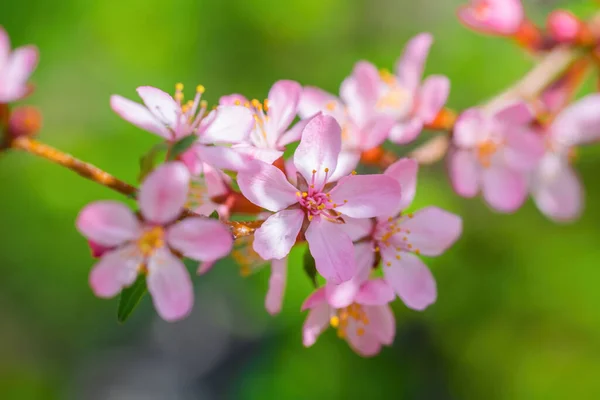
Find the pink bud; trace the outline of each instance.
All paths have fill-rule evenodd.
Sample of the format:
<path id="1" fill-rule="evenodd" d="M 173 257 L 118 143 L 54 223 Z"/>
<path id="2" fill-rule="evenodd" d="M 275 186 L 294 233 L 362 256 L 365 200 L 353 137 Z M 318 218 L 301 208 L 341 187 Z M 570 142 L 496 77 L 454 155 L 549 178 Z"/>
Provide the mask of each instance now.
<path id="1" fill-rule="evenodd" d="M 555 10 L 548 16 L 547 23 L 547 28 L 550 35 L 559 42 L 572 42 L 576 40 L 581 28 L 580 22 L 575 15 L 565 10 Z"/>
<path id="2" fill-rule="evenodd" d="M 470 28 L 484 33 L 503 36 L 512 36 L 518 32 L 524 20 L 524 11 L 520 0 L 471 0 L 470 3 L 459 8 L 458 13 L 458 17 L 464 25 Z"/>
<path id="3" fill-rule="evenodd" d="M 8 126 L 8 132 L 12 137 L 27 136 L 33 136 L 40 130 L 42 123 L 42 116 L 37 108 L 29 106 L 23 106 L 14 110 L 10 115 Z"/>

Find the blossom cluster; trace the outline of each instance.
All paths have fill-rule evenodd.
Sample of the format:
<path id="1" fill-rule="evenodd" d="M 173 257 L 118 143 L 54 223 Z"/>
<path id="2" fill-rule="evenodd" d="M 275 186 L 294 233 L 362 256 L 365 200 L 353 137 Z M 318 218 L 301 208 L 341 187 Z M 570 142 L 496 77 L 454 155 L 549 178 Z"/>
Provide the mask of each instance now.
<path id="1" fill-rule="evenodd" d="M 431 129 L 447 139 L 443 151 L 451 184 L 458 196 L 473 197 L 480 193 L 488 206 L 501 213 L 514 213 L 530 194 L 541 212 L 557 222 L 578 218 L 582 209 L 582 185 L 571 165 L 575 147 L 600 139 L 600 94 L 592 94 L 569 104 L 588 63 L 570 62 L 561 73 L 548 79 L 535 96 L 516 95 L 455 112 L 445 107 L 450 93 L 450 80 L 444 75 L 423 76 L 433 37 L 426 32 L 411 38 L 391 72 L 360 60 L 341 84 L 338 95 L 290 80 L 275 81 L 263 102 L 237 93 L 223 96 L 212 108 L 202 99 L 205 88 L 199 84 L 190 99 L 186 99 L 183 83 L 176 85 L 173 95 L 151 85 L 136 88 L 141 102 L 113 94 L 109 105 L 122 119 L 158 137 L 160 143 L 146 155 L 140 188 L 125 191 L 137 200 L 137 211 L 115 201 L 98 201 L 85 206 L 75 222 L 97 259 L 88 280 L 95 295 L 106 298 L 122 295 L 139 282 L 150 294 L 159 316 L 170 322 L 186 318 L 194 305 L 193 283 L 183 258 L 199 261 L 197 275 L 208 273 L 218 260 L 231 255 L 245 275 L 270 265 L 270 278 L 264 306 L 271 315 L 281 311 L 289 268 L 299 267 L 287 259 L 293 246 L 306 246 L 308 269 L 313 266 L 315 288 L 301 307 L 308 312 L 303 328 L 303 344 L 311 347 L 326 328 L 331 326 L 357 353 L 368 357 L 393 343 L 396 323 L 390 306 L 398 297 L 407 307 L 421 312 L 437 300 L 436 281 L 422 257 L 440 256 L 458 240 L 463 230 L 461 217 L 433 205 L 412 211 L 417 185 L 417 173 L 428 145 L 406 157 L 397 157 L 382 147 L 421 144 Z M 484 33 L 514 38 L 529 51 L 544 54 L 561 47 L 577 49 L 584 59 L 599 43 L 586 24 L 565 11 L 551 13 L 546 31 L 528 21 L 519 0 L 475 0 L 457 12 L 463 24 Z M 7 33 L 0 29 L 0 124 L 3 148 L 34 150 L 31 140 L 39 128 L 39 114 L 27 108 L 10 109 L 9 104 L 23 98 L 33 89 L 27 81 L 37 62 L 37 50 L 31 46 L 10 51 Z M 111 188 L 128 186 L 110 185 L 85 163 L 68 163 L 63 156 L 60 163 Z M 163 162 L 155 162 L 157 148 L 167 151 Z"/>

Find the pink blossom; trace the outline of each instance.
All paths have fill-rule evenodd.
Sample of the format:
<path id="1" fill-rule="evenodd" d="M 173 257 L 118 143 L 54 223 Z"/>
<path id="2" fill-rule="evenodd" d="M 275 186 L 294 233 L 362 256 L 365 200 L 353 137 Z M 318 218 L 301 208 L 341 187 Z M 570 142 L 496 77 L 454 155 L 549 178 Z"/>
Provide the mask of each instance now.
<path id="1" fill-rule="evenodd" d="M 471 29 L 485 33 L 495 35 L 509 36 L 517 33 L 523 22 L 525 17 L 523 7 L 520 0 L 470 0 L 469 4 L 459 8 L 458 12 L 458 16 L 461 22 Z"/>
<path id="2" fill-rule="evenodd" d="M 11 48 L 9 36 L 2 26 L 0 26 L 0 104 L 14 102 L 28 95 L 34 89 L 27 82 L 37 65 L 39 57 L 37 48 L 33 46 L 25 46 L 17 48 L 11 52 Z"/>
<path id="3" fill-rule="evenodd" d="M 220 106 L 208 113 L 206 101 L 200 100 L 205 87 L 198 85 L 194 100 L 183 103 L 183 85 L 177 84 L 174 98 L 160 89 L 148 86 L 139 87 L 137 91 L 145 105 L 141 105 L 117 95 L 111 96 L 111 106 L 116 113 L 129 122 L 141 128 L 157 135 L 172 143 L 182 138 L 193 134 L 198 136 L 198 142 L 182 155 L 181 159 L 195 176 L 203 172 L 204 166 L 208 165 L 216 169 L 238 170 L 244 168 L 249 158 L 224 145 L 241 143 L 247 140 L 248 135 L 254 124 L 252 114 L 247 108 L 240 106 Z"/>
<path id="4" fill-rule="evenodd" d="M 393 117 L 377 112 L 376 107 L 378 99 L 378 90 L 380 83 L 379 73 L 372 64 L 365 62 L 360 62 L 355 65 L 352 74 L 343 81 L 340 90 L 340 98 L 315 87 L 304 87 L 298 112 L 301 117 L 306 119 L 320 113 L 334 117 L 342 129 L 342 148 L 335 173 L 330 179 L 334 181 L 348 174 L 358 165 L 361 153 L 380 145 L 385 141 L 394 122 Z"/>
<path id="5" fill-rule="evenodd" d="M 501 212 L 514 212 L 522 205 L 527 195 L 527 173 L 536 167 L 543 154 L 543 145 L 540 139 L 528 126 L 532 120 L 533 116 L 528 106 L 523 103 L 515 103 L 491 115 L 478 108 L 469 109 L 462 113 L 456 122 L 452 139 L 454 147 L 449 154 L 449 171 L 454 190 L 463 197 L 474 197 L 481 189 L 485 201 L 493 208 Z"/>
<path id="6" fill-rule="evenodd" d="M 302 131 L 308 120 L 302 121 L 289 128 L 297 114 L 302 88 L 297 82 L 286 80 L 280 80 L 273 85 L 269 92 L 268 98 L 264 101 L 264 105 L 257 100 L 248 101 L 244 96 L 237 94 L 221 97 L 220 105 L 243 105 L 251 110 L 256 121 L 253 129 L 250 134 L 247 142 L 234 146 L 237 150 L 254 158 L 261 160 L 270 164 L 282 156 L 286 145 L 299 140 Z"/>
<path id="7" fill-rule="evenodd" d="M 352 175 L 343 177 L 335 184 L 331 184 L 331 178 L 335 173 L 339 154 L 341 150 L 341 128 L 333 117 L 318 114 L 307 124 L 293 159 L 294 165 L 299 174 L 295 186 L 288 181 L 283 172 L 274 166 L 256 160 L 248 170 L 240 171 L 237 178 L 242 194 L 253 203 L 275 213 L 255 232 L 254 249 L 263 259 L 284 259 L 295 243 L 299 233 L 303 232 L 316 263 L 317 270 L 329 281 L 339 283 L 351 279 L 355 272 L 353 240 L 343 231 L 344 217 L 367 218 L 388 213 L 396 204 L 400 196 L 400 186 L 392 179 L 383 175 L 370 175 L 364 176 Z"/>
<path id="8" fill-rule="evenodd" d="M 188 315 L 193 305 L 193 292 L 192 283 L 184 264 L 173 251 L 195 260 L 208 261 L 218 259 L 227 255 L 232 248 L 232 237 L 227 228 L 218 221 L 195 217 L 177 222 L 187 198 L 190 176 L 188 170 L 180 163 L 173 162 L 162 165 L 150 174 L 140 188 L 138 199 L 141 215 L 141 220 L 125 205 L 112 201 L 99 201 L 86 206 L 79 215 L 76 224 L 79 231 L 89 240 L 97 245 L 113 249 L 103 253 L 100 260 L 93 268 L 90 275 L 90 285 L 97 296 L 107 298 L 115 296 L 124 288 L 134 283 L 138 274 L 142 273 L 146 275 L 147 286 L 159 315 L 167 321 L 178 320 Z"/>
<path id="9" fill-rule="evenodd" d="M 425 124 L 433 122 L 437 115 L 444 106 L 448 97 L 451 83 L 447 77 L 440 75 L 432 75 L 428 77 L 421 83 L 425 64 L 433 39 L 432 35 L 428 33 L 421 33 L 413 38 L 408 42 L 402 55 L 397 61 L 394 74 L 384 70 L 380 73 L 381 77 L 378 92 L 377 111 L 393 117 L 396 123 L 389 133 L 389 139 L 398 144 L 404 144 L 415 140 L 422 130 Z"/>
<path id="10" fill-rule="evenodd" d="M 557 221 L 568 221 L 576 219 L 581 213 L 583 206 L 583 190 L 581 182 L 571 165 L 571 158 L 576 146 L 600 140 L 600 94 L 593 94 L 587 96 L 566 108 L 558 115 L 550 127 L 543 132 L 546 146 L 546 152 L 536 168 L 531 174 L 530 189 L 533 197 L 539 209 L 547 216 Z"/>
<path id="11" fill-rule="evenodd" d="M 374 252 L 379 253 L 385 280 L 409 308 L 423 310 L 435 301 L 437 297 L 436 283 L 430 271 L 418 255 L 438 256 L 451 246 L 459 237 L 462 231 L 462 222 L 460 217 L 436 207 L 426 207 L 412 214 L 403 212 L 411 204 L 415 195 L 418 164 L 414 159 L 403 158 L 397 161 L 386 170 L 385 174 L 397 180 L 402 189 L 402 198 L 397 207 L 390 217 L 379 217 L 375 220 L 359 219 L 348 219 L 346 225 L 347 233 L 356 241 L 367 246 L 356 246 L 357 259 L 369 259 L 373 265 Z M 339 307 L 344 306 L 356 292 L 358 286 L 345 283 L 346 287 L 342 295 L 338 292 L 335 297 L 329 297 L 329 302 Z"/>
<path id="12" fill-rule="evenodd" d="M 566 43 L 575 41 L 581 29 L 581 24 L 577 17 L 568 11 L 564 10 L 555 10 L 549 14 L 547 21 L 547 29 L 552 37 L 559 42 Z"/>
<path id="13" fill-rule="evenodd" d="M 373 252 L 368 243 L 356 244 L 358 273 L 352 280 L 336 286 L 330 284 L 315 291 L 306 299 L 301 310 L 310 310 L 303 326 L 303 344 L 307 347 L 313 346 L 319 335 L 330 325 L 337 330 L 338 336 L 345 339 L 353 350 L 359 354 L 366 357 L 375 355 L 380 352 L 382 346 L 392 344 L 395 334 L 395 321 L 393 313 L 388 304 L 394 299 L 395 295 L 391 287 L 381 278 L 368 279 L 373 263 Z M 343 305 L 339 302 L 338 298 L 344 299 Z"/>

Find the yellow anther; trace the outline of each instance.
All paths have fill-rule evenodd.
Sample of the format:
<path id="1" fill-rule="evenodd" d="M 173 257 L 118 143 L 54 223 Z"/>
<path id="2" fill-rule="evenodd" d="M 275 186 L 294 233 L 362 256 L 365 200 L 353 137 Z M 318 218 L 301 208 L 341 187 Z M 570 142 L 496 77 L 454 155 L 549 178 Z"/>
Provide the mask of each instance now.
<path id="1" fill-rule="evenodd" d="M 412 249 L 413 246 L 410 244 L 407 245 L 408 249 Z"/>
<path id="2" fill-rule="evenodd" d="M 330 319 L 330 324 L 333 328 L 337 328 L 339 326 L 340 320 L 338 316 L 332 316 Z"/>
<path id="3" fill-rule="evenodd" d="M 313 218 L 314 218 L 312 214 L 309 214 L 307 218 L 308 218 L 309 222 L 313 220 Z"/>
<path id="4" fill-rule="evenodd" d="M 380 247 L 378 246 L 376 246 L 374 250 L 375 252 L 379 252 L 380 251 Z"/>
<path id="5" fill-rule="evenodd" d="M 344 203 L 347 203 L 348 201 L 349 200 L 344 200 Z"/>
<path id="6" fill-rule="evenodd" d="M 239 106 L 240 104 L 241 106 L 241 101 L 238 99 L 234 101 L 234 104 Z"/>
<path id="7" fill-rule="evenodd" d="M 206 100 L 202 100 L 200 103 L 200 107 L 205 108 L 207 107 L 207 102 Z"/>
<path id="8" fill-rule="evenodd" d="M 183 100 L 184 96 L 182 92 L 176 92 L 174 98 L 176 101 L 181 102 Z"/>
<path id="9" fill-rule="evenodd" d="M 389 217 L 388 220 L 388 222 L 392 222 L 393 221 L 393 217 Z"/>
<path id="10" fill-rule="evenodd" d="M 312 174 L 316 174 L 317 172 L 314 168 L 312 171 Z"/>
<path id="11" fill-rule="evenodd" d="M 326 174 L 327 173 L 329 172 L 329 168 L 325 168 L 324 170 Z"/>
<path id="12" fill-rule="evenodd" d="M 184 87 L 185 86 L 181 83 L 177 83 L 175 86 L 176 91 L 180 92 L 183 91 Z"/>
<path id="13" fill-rule="evenodd" d="M 420 255 L 420 253 L 421 253 L 419 249 L 417 249 L 414 251 L 416 255 Z"/>
<path id="14" fill-rule="evenodd" d="M 198 85 L 196 88 L 196 92 L 201 94 L 205 92 L 205 87 L 202 85 Z"/>
<path id="15" fill-rule="evenodd" d="M 407 241 L 408 239 L 406 236 L 402 238 L 403 241 Z"/>
<path id="16" fill-rule="evenodd" d="M 307 192 L 302 192 L 302 197 L 305 198 L 309 195 L 308 194 Z"/>
<path id="17" fill-rule="evenodd" d="M 335 208 L 339 206 L 338 205 L 337 203 L 333 203 L 333 205 L 331 205 Z"/>
<path id="18" fill-rule="evenodd" d="M 336 106 L 336 102 L 335 101 L 331 101 L 326 104 L 326 108 L 330 111 L 331 111 L 335 110 Z"/>
<path id="19" fill-rule="evenodd" d="M 253 99 L 251 102 L 252 106 L 256 108 L 257 108 L 262 105 L 261 104 L 257 99 Z"/>
<path id="20" fill-rule="evenodd" d="M 301 195 L 301 194 L 298 190 L 296 193 L 296 196 L 300 197 Z"/>
<path id="21" fill-rule="evenodd" d="M 268 111 L 269 107 L 269 99 L 265 99 L 264 102 L 263 101 L 265 111 Z"/>
<path id="22" fill-rule="evenodd" d="M 251 104 L 247 101 L 243 104 L 245 105 L 243 106 L 248 108 L 250 105 Z"/>
<path id="23" fill-rule="evenodd" d="M 352 175 L 356 175 L 357 173 L 354 169 L 351 173 Z"/>
<path id="24" fill-rule="evenodd" d="M 396 257 L 394 257 L 398 260 L 401 260 L 401 256 L 400 255 L 396 255 Z"/>
<path id="25" fill-rule="evenodd" d="M 389 262 L 386 262 L 386 266 L 391 267 L 392 263 L 391 265 L 391 262 L 387 261 Z"/>
<path id="26" fill-rule="evenodd" d="M 358 329 L 357 327 L 356 333 L 358 336 L 362 336 L 366 333 L 365 332 L 364 328 L 360 327 Z"/>

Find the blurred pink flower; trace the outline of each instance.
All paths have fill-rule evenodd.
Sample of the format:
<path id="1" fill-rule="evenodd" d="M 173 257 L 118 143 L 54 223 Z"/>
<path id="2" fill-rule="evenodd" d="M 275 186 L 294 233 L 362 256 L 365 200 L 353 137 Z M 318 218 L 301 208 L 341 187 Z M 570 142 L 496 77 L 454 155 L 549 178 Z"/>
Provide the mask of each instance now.
<path id="1" fill-rule="evenodd" d="M 541 212 L 550 218 L 557 221 L 569 221 L 575 219 L 580 215 L 583 205 L 583 189 L 579 178 L 571 166 L 571 157 L 576 146 L 600 140 L 600 94 L 593 94 L 587 96 L 564 109 L 556 118 L 550 127 L 543 134 L 546 141 L 546 151 L 541 161 L 531 175 L 530 188 L 533 198 Z"/>
<path id="2" fill-rule="evenodd" d="M 111 201 L 99 201 L 86 206 L 79 215 L 76 224 L 79 231 L 92 243 L 112 250 L 103 253 L 100 260 L 93 268 L 90 275 L 90 284 L 96 296 L 108 298 L 115 296 L 124 288 L 133 284 L 139 272 L 146 274 L 147 286 L 159 315 L 167 321 L 174 321 L 189 315 L 194 299 L 192 283 L 184 264 L 173 251 L 195 260 L 210 261 L 226 256 L 232 248 L 232 236 L 226 227 L 218 221 L 195 217 L 176 222 L 187 198 L 190 176 L 188 170 L 180 163 L 168 163 L 162 165 L 149 175 L 140 188 L 138 199 L 142 221 L 123 204 Z"/>
<path id="3" fill-rule="evenodd" d="M 522 205 L 527 196 L 527 173 L 536 167 L 544 152 L 542 140 L 528 126 L 534 117 L 526 103 L 514 103 L 489 116 L 484 110 L 476 108 L 469 109 L 462 113 L 456 122 L 452 138 L 454 147 L 449 154 L 449 173 L 455 192 L 464 197 L 475 197 L 481 188 L 485 201 L 493 208 L 501 212 L 514 212 Z"/>
<path id="4" fill-rule="evenodd" d="M 358 62 L 355 66 L 351 75 L 344 80 L 340 89 L 340 99 L 316 87 L 304 87 L 298 111 L 301 117 L 307 119 L 320 112 L 335 118 L 342 130 L 342 148 L 335 173 L 329 179 L 334 181 L 350 173 L 359 164 L 361 152 L 371 149 L 380 145 L 385 141 L 394 122 L 393 117 L 377 112 L 376 107 L 378 99 L 378 92 L 381 82 L 378 71 L 368 62 Z"/>
<path id="5" fill-rule="evenodd" d="M 563 10 L 554 10 L 549 15 L 547 19 L 547 28 L 550 35 L 556 40 L 563 43 L 575 41 L 581 29 L 581 24 L 577 17 L 569 11 Z"/>
<path id="6" fill-rule="evenodd" d="M 345 339 L 353 350 L 360 355 L 367 357 L 379 353 L 383 345 L 391 345 L 395 335 L 395 321 L 393 313 L 388 304 L 394 299 L 395 295 L 391 287 L 381 278 L 368 279 L 372 266 L 373 252 L 368 243 L 356 244 L 358 273 L 353 279 L 340 285 L 336 286 L 329 284 L 316 290 L 304 302 L 302 310 L 310 310 L 303 326 L 303 346 L 310 347 L 315 343 L 319 335 L 330 325 L 337 330 L 338 336 Z M 343 304 L 339 302 L 338 298 L 344 300 Z M 369 253 L 371 257 L 362 257 Z"/>
<path id="7" fill-rule="evenodd" d="M 28 95 L 33 89 L 27 82 L 37 65 L 39 57 L 37 48 L 33 46 L 25 46 L 17 48 L 11 52 L 11 48 L 9 36 L 2 26 L 0 26 L 0 103 L 8 103 L 16 101 Z"/>
<path id="8" fill-rule="evenodd" d="M 374 219 L 347 219 L 345 226 L 350 237 L 362 245 L 356 245 L 357 259 L 367 260 L 373 266 L 376 251 L 380 255 L 385 280 L 409 308 L 423 310 L 435 301 L 437 297 L 436 282 L 429 269 L 417 255 L 438 256 L 448 249 L 462 234 L 462 221 L 460 217 L 436 207 L 426 207 L 412 214 L 402 212 L 412 204 L 415 195 L 418 164 L 416 160 L 405 158 L 396 161 L 384 173 L 398 181 L 402 190 L 402 197 L 396 209 L 389 218 L 381 217 Z M 329 303 L 342 308 L 356 292 L 357 287 L 344 282 L 345 288 L 341 295 L 339 291 L 334 297 L 328 296 Z"/>
<path id="9" fill-rule="evenodd" d="M 198 85 L 194 99 L 183 104 L 183 85 L 177 84 L 175 98 L 161 90 L 150 86 L 142 86 L 137 89 L 138 94 L 143 99 L 144 105 L 139 104 L 118 95 L 111 96 L 111 106 L 114 111 L 127 121 L 141 128 L 157 135 L 170 142 L 175 142 L 182 138 L 193 134 L 198 136 L 198 141 L 182 155 L 181 159 L 195 176 L 202 173 L 205 164 L 209 165 L 216 169 L 237 170 L 244 168 L 249 158 L 237 152 L 227 145 L 242 143 L 246 140 L 254 124 L 252 113 L 246 108 L 242 106 L 220 106 L 208 113 L 206 102 L 200 99 L 205 88 Z"/>
<path id="10" fill-rule="evenodd" d="M 413 38 L 408 42 L 402 55 L 397 61 L 394 75 L 387 71 L 381 71 L 381 81 L 378 92 L 377 111 L 393 117 L 396 123 L 389 133 L 389 139 L 398 144 L 404 144 L 415 140 L 422 130 L 425 124 L 432 122 L 446 103 L 450 89 L 450 82 L 447 77 L 440 75 L 431 75 L 421 82 L 425 65 L 433 39 L 432 35 L 428 33 L 421 33 Z"/>
<path id="11" fill-rule="evenodd" d="M 517 33 L 523 22 L 525 17 L 523 7 L 520 0 L 470 0 L 469 4 L 459 8 L 458 13 L 458 17 L 463 24 L 470 28 L 484 33 L 496 35 L 509 36 Z"/>
<path id="12" fill-rule="evenodd" d="M 334 118 L 319 114 L 310 120 L 303 131 L 300 143 L 294 154 L 294 165 L 298 173 L 297 185 L 292 185 L 281 170 L 272 165 L 257 161 L 252 162 L 251 168 L 240 172 L 237 178 L 242 194 L 253 203 L 275 213 L 255 232 L 254 249 L 263 259 L 282 259 L 287 256 L 302 229 L 315 261 L 317 269 L 328 281 L 339 283 L 351 279 L 355 272 L 353 243 L 343 228 L 343 216 L 365 218 L 386 214 L 394 208 L 400 196 L 400 187 L 394 180 L 384 175 L 344 176 L 333 186 L 330 178 L 335 172 L 341 147 L 341 128 Z"/>
<path id="13" fill-rule="evenodd" d="M 225 106 L 238 105 L 244 105 L 252 111 L 255 121 L 255 125 L 246 142 L 234 146 L 237 150 L 254 158 L 271 164 L 283 155 L 283 151 L 287 144 L 300 140 L 301 133 L 308 120 L 299 121 L 292 128 L 288 129 L 296 116 L 302 90 L 301 86 L 296 82 L 288 80 L 280 80 L 273 85 L 263 106 L 258 100 L 248 101 L 244 96 L 237 94 L 221 97 L 220 104 Z"/>

